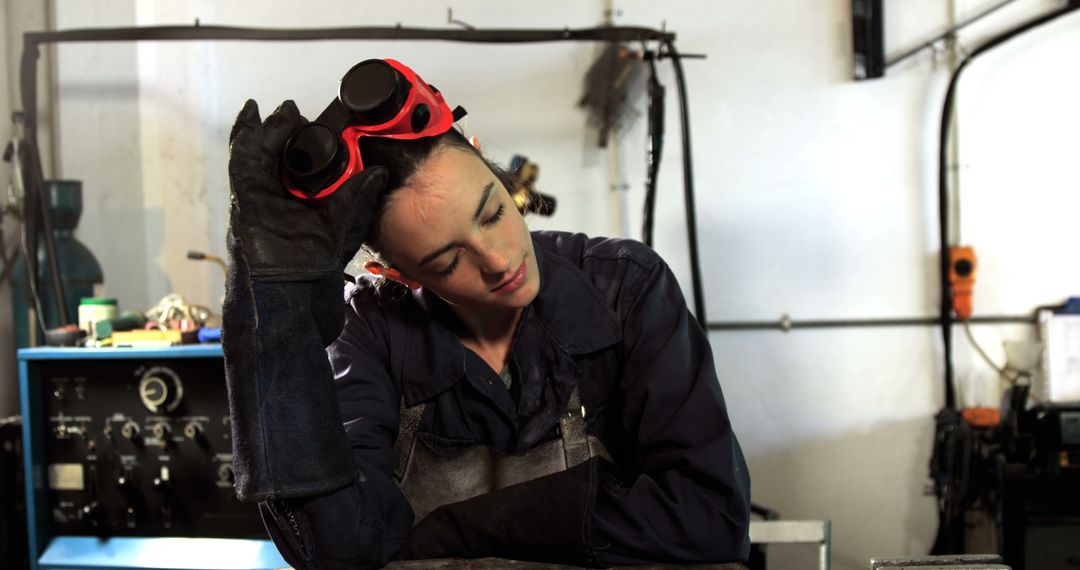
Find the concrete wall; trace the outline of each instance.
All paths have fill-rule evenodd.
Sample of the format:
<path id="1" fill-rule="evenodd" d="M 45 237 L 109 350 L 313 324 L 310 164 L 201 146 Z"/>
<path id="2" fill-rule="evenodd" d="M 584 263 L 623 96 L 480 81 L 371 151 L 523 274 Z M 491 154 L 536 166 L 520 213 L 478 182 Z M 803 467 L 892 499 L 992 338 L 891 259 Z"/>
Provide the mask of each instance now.
<path id="1" fill-rule="evenodd" d="M 884 79 L 861 83 L 851 81 L 850 1 L 615 1 L 619 25 L 665 26 L 678 33 L 680 50 L 709 57 L 685 62 L 690 90 L 702 257 L 710 321 L 753 319 L 931 316 L 937 314 L 936 139 L 949 57 L 924 53 L 890 70 Z M 282 99 L 293 98 L 309 116 L 323 109 L 346 67 L 366 57 L 393 56 L 407 62 L 471 112 L 466 125 L 499 160 L 523 152 L 543 165 L 542 186 L 563 205 L 557 216 L 533 225 L 611 235 L 625 226 L 611 202 L 609 157 L 592 147 L 583 114 L 573 107 L 596 46 L 570 45 L 488 47 L 439 43 L 327 42 L 294 44 L 184 43 L 63 47 L 59 53 L 59 171 L 86 182 L 87 210 L 79 234 L 103 262 L 107 290 L 129 308 L 145 308 L 172 290 L 214 308 L 223 290 L 217 270 L 182 258 L 188 248 L 222 254 L 227 186 L 224 149 L 231 118 L 248 96 L 258 100 L 265 115 Z M 727 402 L 752 469 L 755 500 L 792 518 L 832 519 L 835 568 L 864 568 L 870 556 L 926 552 L 937 526 L 932 499 L 923 495 L 934 413 L 942 404 L 940 336 L 936 329 L 907 328 L 711 334 Z M 1075 16 L 1010 44 L 970 67 L 959 94 L 956 164 L 962 201 L 957 239 L 977 245 L 982 260 L 976 296 L 976 314 L 1021 313 L 1080 291 L 1080 267 L 1067 261 L 1080 233 L 1074 221 L 1080 176 L 1074 156 L 1080 124 L 1080 80 L 1070 73 L 1080 53 L 1080 17 Z M 360 25 L 446 26 L 444 6 L 421 2 L 270 2 L 208 1 L 177 4 L 56 0 L 58 27 L 192 23 L 278 27 Z M 681 195 L 681 156 L 673 76 L 666 62 L 660 77 L 670 90 L 655 245 L 690 290 Z M 602 21 L 605 2 L 489 2 L 455 1 L 454 16 L 480 27 L 586 27 Z M 987 6 L 982 0 L 912 0 L 887 6 L 887 49 L 894 54 Z M 996 404 L 1000 382 L 957 333 L 959 400 L 965 404 Z M 645 135 L 641 123 L 624 132 L 619 148 L 628 190 L 630 235 L 639 232 Z M 1048 0 L 1021 0 L 964 32 L 960 41 L 970 48 L 988 35 L 1059 4 Z M 981 327 L 973 331 L 992 357 L 1003 363 L 1002 341 L 1032 339 L 1026 327 Z"/>

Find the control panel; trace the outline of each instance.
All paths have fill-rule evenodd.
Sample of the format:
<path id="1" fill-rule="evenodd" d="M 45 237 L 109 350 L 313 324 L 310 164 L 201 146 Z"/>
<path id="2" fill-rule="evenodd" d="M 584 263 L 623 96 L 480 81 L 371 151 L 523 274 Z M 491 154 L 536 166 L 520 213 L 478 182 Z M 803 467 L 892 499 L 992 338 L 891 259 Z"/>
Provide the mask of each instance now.
<path id="1" fill-rule="evenodd" d="M 41 430 L 44 507 L 42 514 L 51 536 L 74 535 L 121 536 L 175 536 L 241 538 L 266 538 L 255 505 L 241 503 L 234 498 L 229 416 L 222 358 L 164 358 L 148 359 L 96 358 L 35 361 L 35 388 L 44 413 L 32 428 Z"/>

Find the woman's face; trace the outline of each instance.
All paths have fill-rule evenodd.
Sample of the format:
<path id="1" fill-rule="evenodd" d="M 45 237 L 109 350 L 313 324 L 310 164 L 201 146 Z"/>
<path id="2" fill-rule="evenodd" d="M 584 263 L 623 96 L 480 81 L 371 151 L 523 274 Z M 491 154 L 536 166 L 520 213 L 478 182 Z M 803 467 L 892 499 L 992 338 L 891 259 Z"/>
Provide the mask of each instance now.
<path id="1" fill-rule="evenodd" d="M 389 197 L 380 222 L 381 247 L 383 255 L 406 278 L 417 282 L 449 303 L 467 309 L 483 310 L 523 308 L 532 302 L 539 290 L 540 278 L 529 230 L 507 191 L 483 161 L 470 150 L 441 145 L 420 167 L 408 183 Z"/>

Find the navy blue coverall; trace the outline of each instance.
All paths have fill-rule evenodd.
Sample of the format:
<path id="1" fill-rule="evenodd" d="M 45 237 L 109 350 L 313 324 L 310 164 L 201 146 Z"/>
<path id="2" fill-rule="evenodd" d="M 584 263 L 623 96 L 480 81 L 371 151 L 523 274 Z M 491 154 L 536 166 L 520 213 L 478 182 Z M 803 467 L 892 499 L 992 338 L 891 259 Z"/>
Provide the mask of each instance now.
<path id="1" fill-rule="evenodd" d="M 459 449 L 483 444 L 501 452 L 519 453 L 557 437 L 556 426 L 575 385 L 579 385 L 589 433 L 601 440 L 615 460 L 596 484 L 586 540 L 591 562 L 600 565 L 744 561 L 749 551 L 750 480 L 744 458 L 730 424 L 707 337 L 689 311 L 673 273 L 657 254 L 639 242 L 540 230 L 532 233 L 540 275 L 540 293 L 522 316 L 511 351 L 512 386 L 508 389 L 497 373 L 456 338 L 451 325 L 455 318 L 442 301 L 419 290 L 397 302 L 379 301 L 380 294 L 366 279 L 346 289 L 347 320 L 341 336 L 327 349 L 335 376 L 341 415 L 352 448 L 364 474 L 365 496 L 372 497 L 360 522 L 382 530 L 385 540 L 403 540 L 389 531 L 393 521 L 409 520 L 410 506 L 391 479 L 398 458 L 393 446 L 399 429 L 399 406 L 428 403 L 418 434 L 437 454 L 450 455 Z M 541 493 L 519 494 L 542 504 L 551 501 Z"/>

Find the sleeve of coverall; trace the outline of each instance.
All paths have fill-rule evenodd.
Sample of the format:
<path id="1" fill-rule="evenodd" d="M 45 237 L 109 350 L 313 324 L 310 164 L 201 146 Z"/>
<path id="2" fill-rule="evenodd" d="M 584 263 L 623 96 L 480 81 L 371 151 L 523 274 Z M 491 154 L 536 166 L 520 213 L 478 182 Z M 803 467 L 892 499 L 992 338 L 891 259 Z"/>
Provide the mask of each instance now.
<path id="1" fill-rule="evenodd" d="M 339 338 L 326 349 L 334 373 L 340 413 L 350 446 L 365 476 L 367 504 L 361 506 L 361 524 L 370 524 L 382 529 L 384 558 L 393 557 L 407 537 L 413 521 L 412 509 L 392 478 L 398 457 L 394 446 L 399 426 L 399 393 L 388 371 L 389 351 L 382 311 L 370 311 L 361 316 L 351 305 L 346 310 L 345 324 Z M 348 521 L 337 521 L 343 526 Z"/>
<path id="2" fill-rule="evenodd" d="M 706 334 L 690 313 L 677 282 L 667 265 L 659 261 L 649 270 L 638 289 L 637 297 L 624 311 L 623 338 L 626 361 L 621 386 L 625 404 L 620 421 L 625 432 L 631 436 L 631 457 L 622 467 L 632 467 L 618 480 L 603 478 L 593 515 L 593 539 L 599 563 L 614 565 L 637 564 L 658 560 L 685 563 L 746 560 L 749 553 L 750 480 L 745 461 L 729 420 Z"/>

